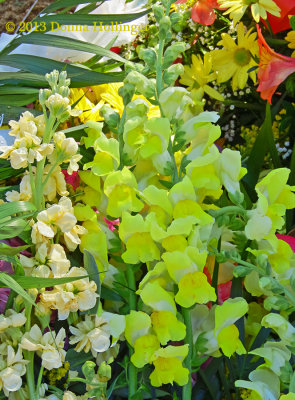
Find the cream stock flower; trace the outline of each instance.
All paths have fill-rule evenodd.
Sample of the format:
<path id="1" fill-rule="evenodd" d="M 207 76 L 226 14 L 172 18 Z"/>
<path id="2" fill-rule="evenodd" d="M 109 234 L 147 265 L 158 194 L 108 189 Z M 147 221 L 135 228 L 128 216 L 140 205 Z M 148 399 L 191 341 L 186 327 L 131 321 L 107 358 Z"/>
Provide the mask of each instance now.
<path id="1" fill-rule="evenodd" d="M 70 312 L 85 311 L 93 308 L 96 302 L 96 298 L 100 296 L 96 292 L 97 287 L 94 281 L 89 281 L 89 277 L 86 277 L 73 282 L 55 286 L 52 291 L 45 291 L 41 294 L 40 299 L 46 309 L 47 307 L 58 310 L 58 315 L 60 320 L 64 320 L 68 317 Z M 83 268 L 74 267 L 63 277 L 72 277 L 87 276 L 87 271 Z"/>
<path id="2" fill-rule="evenodd" d="M 0 390 L 4 389 L 3 390 L 5 395 L 8 396 L 9 392 L 14 392 L 20 389 L 22 385 L 22 376 L 26 373 L 26 369 L 25 365 L 28 362 L 24 360 L 22 356 L 21 348 L 19 347 L 16 353 L 11 345 L 6 346 L 5 343 L 3 347 L 1 344 L 0 355 Z"/>
<path id="3" fill-rule="evenodd" d="M 88 232 L 87 229 L 80 225 L 75 225 L 69 232 L 65 232 L 64 235 L 64 240 L 67 247 L 70 251 L 74 251 L 81 242 L 81 240 L 79 236 L 80 235 L 86 234 Z"/>
<path id="4" fill-rule="evenodd" d="M 19 327 L 24 325 L 26 321 L 26 318 L 23 313 L 16 313 L 13 309 L 6 311 L 5 315 L 1 314 L 0 317 L 0 333 L 6 330 L 7 328 L 12 327 Z"/>
<path id="5" fill-rule="evenodd" d="M 74 215 L 72 204 L 70 198 L 62 197 L 59 201 L 59 203 L 51 206 L 45 210 L 40 212 L 37 216 L 37 222 L 33 225 L 32 236 L 33 243 L 38 243 L 41 238 L 41 242 L 43 241 L 40 235 L 46 238 L 53 238 L 57 232 L 58 227 L 62 232 L 69 232 L 76 224 L 77 220 Z"/>
<path id="6" fill-rule="evenodd" d="M 35 257 L 30 258 L 20 254 L 20 262 L 24 268 L 26 275 L 31 276 L 45 277 L 56 278 L 63 277 L 69 270 L 70 266 L 70 262 L 67 258 L 65 252 L 63 248 L 60 244 L 51 244 L 48 249 L 46 243 L 42 243 L 38 248 Z"/>
<path id="7" fill-rule="evenodd" d="M 44 195 L 46 200 L 51 201 L 53 201 L 56 197 L 57 193 L 61 196 L 67 196 L 69 193 L 66 187 L 66 183 L 64 175 L 61 171 L 61 169 L 58 165 L 51 173 L 49 178 L 45 186 L 43 191 L 43 195 Z M 45 180 L 50 170 L 52 166 L 53 165 L 49 164 L 45 166 L 43 174 Z"/>
<path id="8" fill-rule="evenodd" d="M 69 105 L 70 100 L 66 97 L 64 97 L 60 94 L 58 93 L 54 93 L 56 94 L 51 94 L 45 102 L 45 104 L 48 108 L 53 114 L 60 115 L 66 112 L 70 113 L 71 109 Z"/>
<path id="9" fill-rule="evenodd" d="M 41 143 L 41 139 L 37 136 L 29 133 L 24 133 L 24 136 L 16 140 L 12 146 L 0 146 L 0 150 L 3 154 L 0 155 L 0 158 L 6 159 L 10 159 L 11 166 L 15 169 L 26 168 L 28 165 L 28 163 L 33 163 L 36 159 L 36 161 L 40 161 L 46 156 L 52 153 L 53 149 L 53 144 Z"/>
<path id="10" fill-rule="evenodd" d="M 70 344 L 78 344 L 74 349 L 78 352 L 83 350 L 87 353 L 91 350 L 93 357 L 96 357 L 98 353 L 101 353 L 107 351 L 111 345 L 111 335 L 115 341 L 116 341 L 125 329 L 125 317 L 121 315 L 103 312 L 101 316 L 90 316 L 86 315 L 84 321 L 78 323 L 75 327 L 70 325 L 70 330 L 73 335 L 70 339 Z"/>
<path id="11" fill-rule="evenodd" d="M 49 370 L 61 367 L 65 360 L 66 352 L 64 349 L 64 340 L 66 336 L 64 328 L 60 329 L 57 335 L 54 331 L 48 332 L 43 335 L 40 329 L 37 325 L 34 325 L 29 332 L 25 333 L 21 342 L 21 347 L 26 350 L 31 351 L 36 351 L 38 355 L 42 360 L 42 364 L 45 368 Z"/>
<path id="12" fill-rule="evenodd" d="M 18 121 L 10 120 L 9 123 L 11 129 L 9 132 L 9 136 L 15 136 L 19 138 L 23 137 L 26 133 L 39 136 L 43 136 L 44 131 L 45 127 L 45 120 L 43 114 L 39 116 L 35 117 L 31 112 L 27 111 L 23 113 Z"/>
<path id="13" fill-rule="evenodd" d="M 72 175 L 71 174 L 79 169 L 78 163 L 83 156 L 76 154 L 78 150 L 78 145 L 76 141 L 72 138 L 67 138 L 63 132 L 56 132 L 53 139 L 56 147 L 56 151 L 52 154 L 50 158 L 51 162 L 54 162 L 55 159 L 58 158 L 62 160 L 62 162 L 69 163 L 67 170 L 68 174 Z"/>

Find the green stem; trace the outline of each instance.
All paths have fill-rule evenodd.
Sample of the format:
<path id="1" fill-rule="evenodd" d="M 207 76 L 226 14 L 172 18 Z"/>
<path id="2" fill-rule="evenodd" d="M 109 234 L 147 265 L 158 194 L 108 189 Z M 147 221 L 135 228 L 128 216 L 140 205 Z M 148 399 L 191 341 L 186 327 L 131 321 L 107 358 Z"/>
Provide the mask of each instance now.
<path id="1" fill-rule="evenodd" d="M 59 164 L 60 162 L 59 157 L 54 164 L 53 164 L 48 173 L 45 179 L 42 183 L 42 188 L 44 189 L 51 175 L 55 169 Z"/>
<path id="2" fill-rule="evenodd" d="M 38 211 L 40 211 L 43 207 L 43 201 L 44 203 L 43 194 L 43 183 L 42 181 L 45 163 L 46 162 L 46 158 L 45 156 L 42 160 L 37 163 L 36 175 L 35 182 L 35 193 L 36 195 L 34 201 Z M 46 123 L 45 131 L 43 137 L 43 143 L 49 143 L 51 139 L 52 136 L 54 123 L 56 118 L 51 115 L 50 116 Z"/>
<path id="3" fill-rule="evenodd" d="M 36 196 L 35 185 L 32 169 L 32 167 L 30 163 L 28 163 L 28 165 L 30 181 L 31 188 L 33 201 L 34 201 Z"/>
<path id="4" fill-rule="evenodd" d="M 192 358 L 193 342 L 192 323 L 191 318 L 190 309 L 186 308 L 182 308 L 182 313 L 185 325 L 186 325 L 186 333 L 185 344 L 188 344 L 188 354 L 184 361 L 184 364 L 189 371 L 188 383 L 184 386 L 183 385 L 182 395 L 183 393 L 182 399 L 185 400 L 191 400 L 192 396 L 192 390 L 191 375 L 192 371 L 191 364 Z"/>
<path id="5" fill-rule="evenodd" d="M 132 265 L 127 265 L 127 269 L 126 271 L 128 286 L 130 290 L 129 291 L 129 307 L 130 311 L 132 310 L 136 310 L 137 306 L 136 291 L 136 282 Z M 137 370 L 136 368 L 131 361 L 129 361 L 128 372 L 128 380 L 129 390 L 128 397 L 129 399 L 134 395 L 137 393 Z M 133 353 L 134 352 L 132 347 L 130 345 L 129 350 L 129 357 L 130 359 Z"/>
<path id="6" fill-rule="evenodd" d="M 224 393 L 227 400 L 231 400 L 232 398 L 230 392 L 229 384 L 227 380 L 225 375 L 225 371 L 224 364 L 222 364 L 218 369 L 218 370 L 222 383 L 224 389 Z"/>
<path id="7" fill-rule="evenodd" d="M 24 351 L 24 355 L 25 359 L 29 362 L 26 367 L 26 376 L 28 391 L 29 396 L 30 400 L 37 400 L 36 397 L 35 387 L 34 372 L 34 352 L 30 351 Z M 29 332 L 31 328 L 31 319 L 32 305 L 27 305 L 26 310 L 26 319 L 27 317 L 26 326 L 26 332 Z"/>
<path id="8" fill-rule="evenodd" d="M 17 391 L 18 396 L 19 394 L 20 400 L 25 400 L 24 393 L 23 395 L 22 389 L 21 389 Z"/>
<path id="9" fill-rule="evenodd" d="M 124 112 L 123 110 L 122 116 L 120 121 L 120 125 L 118 131 L 119 150 L 120 158 L 120 164 L 119 168 L 121 171 L 124 165 L 123 162 L 123 153 L 124 141 L 123 136 L 124 128 L 126 117 L 126 107 L 124 107 Z"/>
<path id="10" fill-rule="evenodd" d="M 222 209 L 210 211 L 214 218 L 227 214 L 246 214 L 247 212 L 248 211 L 242 208 L 243 207 L 235 206 L 228 206 L 224 207 Z"/>
<path id="11" fill-rule="evenodd" d="M 159 48 L 157 61 L 156 70 L 156 85 L 157 97 L 159 100 L 160 95 L 162 91 L 162 61 L 164 48 L 165 42 L 163 39 L 161 39 L 159 44 Z"/>
<path id="12" fill-rule="evenodd" d="M 36 391 L 36 399 L 39 400 L 39 391 L 41 384 L 43 375 L 44 367 L 42 364 L 41 366 L 38 377 Z"/>

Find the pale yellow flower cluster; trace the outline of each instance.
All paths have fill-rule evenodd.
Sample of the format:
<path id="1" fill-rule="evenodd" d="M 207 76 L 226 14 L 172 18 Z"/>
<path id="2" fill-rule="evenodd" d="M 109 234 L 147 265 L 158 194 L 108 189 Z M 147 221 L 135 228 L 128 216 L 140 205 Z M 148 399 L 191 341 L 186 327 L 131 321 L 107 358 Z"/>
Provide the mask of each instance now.
<path id="1" fill-rule="evenodd" d="M 47 332 L 42 335 L 41 329 L 36 325 L 34 325 L 29 332 L 25 333 L 21 342 L 21 348 L 30 351 L 36 351 L 38 355 L 42 360 L 42 364 L 45 368 L 49 370 L 61 367 L 65 360 L 66 352 L 64 349 L 64 340 L 66 336 L 64 328 L 60 329 L 57 335 L 54 331 Z"/>
<path id="2" fill-rule="evenodd" d="M 63 233 L 64 240 L 67 247 L 70 251 L 74 251 L 81 242 L 80 238 L 79 236 L 84 234 L 88 231 L 84 227 L 75 224 L 78 222 L 75 216 L 71 200 L 66 197 L 61 197 L 58 204 L 53 204 L 45 210 L 40 212 L 37 216 L 37 222 L 32 227 L 32 240 L 34 244 L 41 245 L 43 242 L 47 243 L 59 232 Z"/>
<path id="3" fill-rule="evenodd" d="M 110 348 L 111 344 L 114 345 L 121 335 L 125 328 L 125 318 L 123 315 L 119 315 L 106 312 L 103 312 L 100 317 L 96 315 L 90 316 L 86 316 L 84 321 L 78 323 L 76 327 L 70 325 L 70 330 L 73 335 L 70 339 L 70 344 L 78 344 L 75 348 L 76 352 L 81 352 L 83 349 L 86 353 L 90 351 L 95 358 L 98 354 L 106 351 Z M 113 344 L 111 341 L 111 335 L 113 338 Z"/>
<path id="4" fill-rule="evenodd" d="M 49 278 L 58 278 L 62 277 L 69 271 L 70 267 L 70 262 L 67 258 L 63 247 L 59 244 L 52 244 L 42 243 L 39 247 L 34 257 L 29 258 L 21 254 L 20 257 L 20 261 L 22 265 L 27 276 L 33 276 Z"/>
<path id="5" fill-rule="evenodd" d="M 36 161 L 40 161 L 46 156 L 52 153 L 53 149 L 53 144 L 41 143 L 41 138 L 33 134 L 26 132 L 23 137 L 16 139 L 12 146 L 0 146 L 0 150 L 3 154 L 0 155 L 0 158 L 9 159 L 13 169 L 27 168 L 28 164 L 32 164 Z"/>
<path id="6" fill-rule="evenodd" d="M 41 161 L 46 156 L 53 152 L 53 144 L 42 143 L 42 137 L 45 128 L 44 119 L 44 115 L 35 118 L 30 112 L 26 112 L 21 115 L 19 122 L 11 120 L 9 123 L 12 129 L 9 133 L 11 136 L 15 136 L 15 140 L 12 146 L 0 146 L 1 158 L 10 160 L 11 166 L 15 169 L 26 168 L 29 162 L 31 164 L 35 161 Z"/>
<path id="7" fill-rule="evenodd" d="M 44 187 L 43 194 L 46 201 L 52 201 L 56 199 L 57 194 L 61 196 L 67 196 L 69 193 L 66 187 L 66 183 L 64 175 L 61 171 L 61 169 L 58 165 L 54 170 L 51 169 L 52 165 L 47 163 L 43 171 L 44 179 L 46 179 L 49 172 L 51 173 Z M 10 202 L 15 201 L 31 201 L 32 197 L 32 191 L 30 181 L 30 177 L 28 172 L 26 172 L 21 181 L 19 186 L 21 191 L 14 190 L 6 192 L 6 201 Z M 36 171 L 36 167 L 32 166 L 32 171 L 33 177 L 35 177 Z"/>
<path id="8" fill-rule="evenodd" d="M 7 311 L 5 315 L 3 314 L 0 315 L 0 333 L 5 332 L 5 330 L 9 328 L 10 327 L 15 327 L 13 328 L 19 327 L 24 325 L 26 321 L 26 318 L 23 313 L 17 313 L 13 310 L 11 309 Z"/>
<path id="9" fill-rule="evenodd" d="M 81 155 L 77 154 L 78 149 L 78 145 L 76 141 L 72 138 L 67 138 L 63 132 L 58 132 L 54 134 L 53 140 L 55 145 L 55 151 L 48 158 L 52 164 L 56 163 L 56 160 L 60 162 L 69 163 L 67 170 L 68 174 L 72 175 L 71 174 L 79 169 L 78 163 L 82 157 Z"/>
<path id="10" fill-rule="evenodd" d="M 81 279 L 73 281 L 74 282 L 54 286 L 53 290 L 43 292 L 40 297 L 41 303 L 45 309 L 54 309 L 58 310 L 58 316 L 60 320 L 66 320 L 70 312 L 85 311 L 95 307 L 97 297 L 100 297 L 96 292 L 97 287 L 95 281 L 88 281 L 87 272 L 84 268 L 72 267 L 68 273 L 62 277 L 86 277 Z"/>
<path id="11" fill-rule="evenodd" d="M 0 390 L 4 389 L 3 390 L 5 395 L 8 396 L 9 392 L 14 392 L 20 389 L 22 385 L 22 377 L 26 372 L 26 367 L 27 361 L 23 360 L 22 352 L 20 346 L 16 352 L 11 345 L 6 345 L 6 343 L 2 343 L 0 346 Z"/>

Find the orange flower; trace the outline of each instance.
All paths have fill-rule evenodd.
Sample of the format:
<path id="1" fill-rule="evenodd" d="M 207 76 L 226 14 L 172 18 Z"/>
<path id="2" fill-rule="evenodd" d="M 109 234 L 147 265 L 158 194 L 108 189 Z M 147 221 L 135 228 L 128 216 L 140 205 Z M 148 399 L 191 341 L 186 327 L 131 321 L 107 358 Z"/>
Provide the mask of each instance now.
<path id="1" fill-rule="evenodd" d="M 274 50 L 269 47 L 262 35 L 261 30 L 257 24 L 258 40 L 260 57 L 260 61 L 258 75 L 259 85 L 257 89 L 261 94 L 261 98 L 267 100 L 271 103 L 271 99 L 277 88 L 287 77 L 295 71 L 295 59 L 291 57 L 287 57 L 275 52 Z"/>
<path id="2" fill-rule="evenodd" d="M 190 0 L 178 0 L 175 4 L 180 4 L 188 2 L 188 4 L 193 3 L 194 3 L 191 9 L 191 17 L 193 21 L 203 25 L 211 25 L 214 23 L 216 16 L 214 10 L 215 8 L 219 8 L 219 6 L 217 2 L 217 0 L 199 0 L 197 1 L 193 0 L 193 2 Z"/>

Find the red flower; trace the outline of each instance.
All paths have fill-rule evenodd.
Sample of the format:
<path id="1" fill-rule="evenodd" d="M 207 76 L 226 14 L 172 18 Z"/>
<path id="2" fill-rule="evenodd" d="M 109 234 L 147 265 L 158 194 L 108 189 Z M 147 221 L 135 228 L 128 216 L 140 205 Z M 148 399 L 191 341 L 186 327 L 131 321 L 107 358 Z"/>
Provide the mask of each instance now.
<path id="1" fill-rule="evenodd" d="M 117 54 L 119 54 L 121 51 L 121 47 L 113 46 L 115 47 L 111 47 L 110 50 L 111 51 Z"/>
<path id="2" fill-rule="evenodd" d="M 80 183 L 80 178 L 78 174 L 78 171 L 73 171 L 72 175 L 69 175 L 67 172 L 67 170 L 62 170 L 62 174 L 63 173 L 65 177 L 65 181 L 73 187 L 73 190 L 75 190 L 79 187 Z"/>
<path id="3" fill-rule="evenodd" d="M 268 14 L 268 20 L 272 29 L 274 33 L 277 33 L 291 28 L 289 20 L 288 15 L 294 15 L 295 13 L 295 6 L 294 1 L 290 0 L 274 0 L 278 7 L 280 7 L 281 11 L 281 15 L 280 17 L 276 17 L 270 14 Z"/>
<path id="4" fill-rule="evenodd" d="M 215 8 L 219 8 L 219 6 L 217 2 L 217 0 L 198 0 L 193 6 L 191 10 L 191 17 L 193 21 L 199 23 L 203 25 L 211 25 L 214 23 L 216 16 L 214 10 Z M 186 0 L 179 0 L 175 2 L 177 3 L 176 4 L 186 3 L 188 1 Z"/>
<path id="5" fill-rule="evenodd" d="M 267 100 L 271 103 L 271 99 L 277 88 L 287 77 L 295 71 L 295 58 L 287 57 L 275 52 L 274 50 L 270 48 L 263 37 L 260 29 L 257 24 L 258 40 L 260 56 L 260 61 L 258 73 L 259 87 L 258 85 L 257 91 L 261 92 L 261 98 Z"/>
<path id="6" fill-rule="evenodd" d="M 108 226 L 108 230 L 109 228 L 112 232 L 117 229 L 114 227 L 117 226 L 121 223 L 120 222 L 119 218 L 115 220 L 109 220 L 104 217 L 103 217 L 105 222 L 106 222 Z"/>
<path id="7" fill-rule="evenodd" d="M 226 282 L 218 284 L 217 288 L 218 294 L 218 302 L 220 305 L 230 297 L 232 282 L 233 281 L 230 281 Z M 206 276 L 209 283 L 212 285 L 212 278 L 209 270 L 207 266 L 205 266 L 203 270 L 203 272 Z M 211 308 L 211 303 L 210 306 L 209 308 Z"/>
<path id="8" fill-rule="evenodd" d="M 290 245 L 290 246 L 294 253 L 295 253 L 295 238 L 293 236 L 280 234 L 276 234 L 276 236 L 278 239 L 283 240 Z"/>

